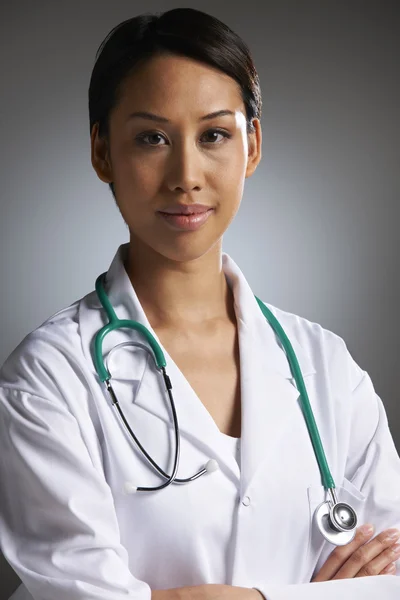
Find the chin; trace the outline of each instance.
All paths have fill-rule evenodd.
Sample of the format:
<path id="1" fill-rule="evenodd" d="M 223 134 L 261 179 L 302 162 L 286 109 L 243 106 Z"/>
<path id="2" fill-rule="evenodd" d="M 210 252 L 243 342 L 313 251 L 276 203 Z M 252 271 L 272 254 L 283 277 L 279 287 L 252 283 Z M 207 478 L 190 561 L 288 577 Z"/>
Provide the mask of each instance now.
<path id="1" fill-rule="evenodd" d="M 198 260 L 210 252 L 218 252 L 218 248 L 221 244 L 223 235 L 226 227 L 208 227 L 206 226 L 196 231 L 188 232 L 166 232 L 157 228 L 147 227 L 136 233 L 130 228 L 130 235 L 133 252 L 144 258 L 148 254 L 153 253 L 170 261 L 177 262 L 188 262 Z"/>
<path id="2" fill-rule="evenodd" d="M 201 258 L 213 249 L 215 245 L 211 246 L 197 245 L 190 244 L 192 245 L 186 245 L 186 247 L 174 248 L 170 247 L 159 252 L 162 255 L 169 260 L 176 262 L 189 262 L 197 260 Z"/>
<path id="3" fill-rule="evenodd" d="M 188 262 L 197 260 L 212 251 L 217 249 L 216 247 L 221 238 L 210 240 L 200 238 L 200 236 L 195 236 L 187 235 L 168 243 L 160 244 L 160 243 L 153 245 L 153 250 L 167 259 L 176 262 Z"/>

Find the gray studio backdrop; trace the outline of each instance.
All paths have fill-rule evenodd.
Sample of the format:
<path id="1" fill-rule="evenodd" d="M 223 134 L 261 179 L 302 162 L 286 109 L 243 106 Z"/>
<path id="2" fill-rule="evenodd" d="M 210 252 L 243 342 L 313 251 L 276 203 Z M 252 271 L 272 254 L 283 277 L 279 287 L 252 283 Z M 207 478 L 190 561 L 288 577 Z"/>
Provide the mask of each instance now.
<path id="1" fill-rule="evenodd" d="M 27 333 L 52 314 L 93 289 L 96 275 L 107 269 L 118 245 L 128 240 L 127 232 L 106 185 L 97 179 L 90 162 L 87 88 L 96 50 L 106 33 L 122 20 L 146 11 L 162 11 L 181 6 L 197 8 L 218 16 L 245 38 L 252 51 L 261 80 L 263 96 L 263 159 L 254 176 L 247 180 L 241 209 L 225 237 L 224 246 L 244 272 L 255 293 L 272 304 L 315 321 L 343 337 L 356 361 L 370 373 L 377 391 L 384 401 L 395 441 L 400 449 L 399 366 L 399 163 L 399 22 L 397 1 L 294 1 L 198 2 L 107 1 L 32 2 L 2 3 L 0 19 L 1 68 L 0 123 L 1 130 L 0 311 L 1 319 L 0 364 Z M 3 560 L 0 581 L 0 600 L 6 599 L 18 581 Z"/>

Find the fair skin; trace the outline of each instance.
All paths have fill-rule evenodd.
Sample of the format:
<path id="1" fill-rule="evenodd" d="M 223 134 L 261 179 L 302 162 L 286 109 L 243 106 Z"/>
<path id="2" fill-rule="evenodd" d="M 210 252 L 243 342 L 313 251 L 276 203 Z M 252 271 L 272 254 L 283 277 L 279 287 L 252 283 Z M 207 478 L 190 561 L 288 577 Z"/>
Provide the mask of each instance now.
<path id="1" fill-rule="evenodd" d="M 246 132 L 245 108 L 237 82 L 216 69 L 185 57 L 166 54 L 153 57 L 140 66 L 124 80 L 119 99 L 110 115 L 109 139 L 100 139 L 96 125 L 92 128 L 91 141 L 92 163 L 99 178 L 106 183 L 114 182 L 118 206 L 130 232 L 128 259 L 125 267 L 148 319 L 169 354 L 179 367 L 221 430 L 233 436 L 240 437 L 240 382 L 237 328 L 233 299 L 222 269 L 222 237 L 238 211 L 242 197 L 245 179 L 252 175 L 260 162 L 262 137 L 259 119 L 253 119 L 254 133 Z M 332 554 L 314 581 L 379 573 L 394 560 L 388 553 L 389 543 L 359 535 L 353 544 Z M 258 600 L 262 594 L 253 589 L 213 584 L 153 591 L 153 600 Z M 201 203 L 214 209 L 204 225 L 195 231 L 177 231 L 156 212 L 176 203 L 190 204 Z M 162 118 L 157 120 L 131 114 L 144 111 Z M 231 112 L 202 120 L 206 115 L 222 110 Z M 361 546 L 369 549 L 365 555 L 355 552 Z M 363 572 L 366 567 L 372 572 Z"/>

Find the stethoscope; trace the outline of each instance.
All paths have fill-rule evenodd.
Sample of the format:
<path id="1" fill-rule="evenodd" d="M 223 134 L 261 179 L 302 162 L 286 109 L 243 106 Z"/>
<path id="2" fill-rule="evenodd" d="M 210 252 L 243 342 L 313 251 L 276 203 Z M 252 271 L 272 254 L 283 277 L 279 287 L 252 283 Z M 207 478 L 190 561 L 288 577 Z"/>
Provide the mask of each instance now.
<path id="1" fill-rule="evenodd" d="M 94 363 L 98 376 L 103 383 L 127 430 L 144 456 L 153 468 L 166 480 L 163 484 L 153 487 L 137 487 L 130 483 L 126 489 L 127 493 L 159 491 L 171 484 L 186 484 L 207 473 L 213 472 L 219 468 L 216 460 L 211 459 L 193 476 L 183 479 L 177 478 L 180 454 L 180 435 L 177 416 L 172 391 L 172 385 L 166 371 L 166 362 L 162 349 L 154 337 L 145 326 L 136 321 L 118 318 L 109 300 L 104 288 L 106 273 L 102 273 L 96 280 L 96 292 L 109 320 L 96 334 L 94 344 Z M 132 430 L 124 415 L 110 381 L 112 377 L 108 367 L 108 361 L 114 351 L 127 346 L 136 346 L 147 352 L 154 360 L 156 369 L 161 373 L 170 402 L 174 424 L 175 450 L 174 464 L 171 476 L 164 472 L 143 447 Z M 340 546 L 350 543 L 356 534 L 357 516 L 355 511 L 348 503 L 338 502 L 334 481 L 328 466 L 325 454 L 296 355 L 290 342 L 279 322 L 261 300 L 255 297 L 260 308 L 267 321 L 269 322 L 286 353 L 293 377 L 300 394 L 302 409 L 320 471 L 323 485 L 329 497 L 317 507 L 314 514 L 314 519 L 320 532 L 328 542 Z M 121 328 L 134 329 L 145 337 L 150 347 L 138 342 L 129 341 L 118 344 L 108 354 L 105 365 L 102 351 L 104 339 L 110 332 Z"/>

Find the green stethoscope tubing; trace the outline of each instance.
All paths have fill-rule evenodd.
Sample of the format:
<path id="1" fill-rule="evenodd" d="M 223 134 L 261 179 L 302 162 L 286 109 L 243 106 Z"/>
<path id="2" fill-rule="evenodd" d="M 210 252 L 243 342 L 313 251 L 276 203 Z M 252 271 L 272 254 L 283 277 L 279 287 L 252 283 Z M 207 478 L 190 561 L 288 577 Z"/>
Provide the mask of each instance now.
<path id="1" fill-rule="evenodd" d="M 300 394 L 302 409 L 321 475 L 323 485 L 326 490 L 335 488 L 334 480 L 330 471 L 316 422 L 313 413 L 304 381 L 299 364 L 291 343 L 279 322 L 272 313 L 256 295 L 255 297 L 263 314 L 273 329 L 286 353 L 292 374 Z M 156 365 L 161 370 L 165 369 L 166 363 L 164 354 L 157 341 L 144 325 L 132 320 L 122 320 L 118 318 L 104 289 L 106 272 L 97 277 L 95 288 L 100 301 L 110 322 L 100 329 L 95 338 L 94 349 L 94 362 L 96 370 L 102 382 L 108 382 L 111 377 L 104 363 L 102 349 L 104 339 L 108 333 L 116 329 L 125 328 L 136 330 L 146 338 L 154 354 Z"/>
<path id="2" fill-rule="evenodd" d="M 104 364 L 102 352 L 102 347 L 105 336 L 113 330 L 121 328 L 129 328 L 139 331 L 147 340 L 154 353 L 157 366 L 160 369 L 166 366 L 166 361 L 162 350 L 154 337 L 144 325 L 132 320 L 122 320 L 118 318 L 108 298 L 104 288 L 104 282 L 106 273 L 102 273 L 96 280 L 95 288 L 100 301 L 109 319 L 109 323 L 102 327 L 97 334 L 95 340 L 95 352 L 94 357 L 96 370 L 102 382 L 110 379 L 110 374 Z"/>
<path id="3" fill-rule="evenodd" d="M 293 377 L 300 394 L 302 409 L 321 474 L 323 484 L 326 490 L 335 488 L 335 483 L 329 468 L 317 425 L 314 416 L 302 374 L 295 352 L 290 341 L 278 320 L 259 298 L 255 296 L 258 304 L 265 317 L 270 324 L 283 347 L 286 353 Z"/>

